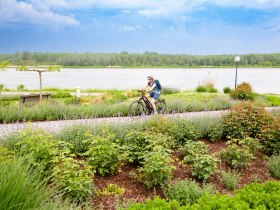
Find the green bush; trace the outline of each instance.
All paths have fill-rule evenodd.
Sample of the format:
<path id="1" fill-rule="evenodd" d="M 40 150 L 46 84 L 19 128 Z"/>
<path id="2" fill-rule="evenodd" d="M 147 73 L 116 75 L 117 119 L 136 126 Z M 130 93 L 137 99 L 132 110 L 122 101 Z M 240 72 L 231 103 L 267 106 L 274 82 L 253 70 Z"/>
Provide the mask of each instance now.
<path id="1" fill-rule="evenodd" d="M 171 201 L 174 200 L 178 201 L 181 205 L 191 204 L 196 203 L 196 202 L 203 194 L 210 193 L 213 191 L 213 187 L 210 185 L 205 185 L 201 187 L 194 181 L 186 180 L 180 180 L 168 186 L 165 192 L 167 199 Z"/>
<path id="2" fill-rule="evenodd" d="M 199 85 L 196 89 L 197 92 L 207 92 L 207 88 L 201 85 Z"/>
<path id="3" fill-rule="evenodd" d="M 213 93 L 217 93 L 218 92 L 216 88 L 212 87 L 210 88 L 209 88 L 208 92 Z"/>
<path id="4" fill-rule="evenodd" d="M 230 139 L 234 138 L 235 139 L 242 139 L 248 137 L 256 138 L 257 136 L 261 134 L 264 127 L 273 123 L 273 119 L 267 111 L 262 107 L 250 102 L 244 102 L 235 106 L 231 109 L 230 113 L 223 117 L 224 129 L 224 135 Z"/>
<path id="5" fill-rule="evenodd" d="M 126 135 L 125 136 L 125 141 L 124 143 L 129 162 L 139 163 L 143 161 L 144 160 L 144 156 L 147 150 L 147 146 L 149 145 L 150 141 L 150 136 L 145 133 L 140 131 L 135 131 L 133 130 Z"/>
<path id="6" fill-rule="evenodd" d="M 223 90 L 224 93 L 226 94 L 230 94 L 232 90 L 231 89 L 230 87 L 225 87 Z"/>
<path id="7" fill-rule="evenodd" d="M 224 127 L 222 119 L 219 117 L 203 117 L 199 118 L 193 119 L 192 118 L 191 123 L 198 132 L 199 136 L 199 138 L 206 138 L 214 142 L 218 140 L 221 140 L 223 136 L 223 131 Z"/>
<path id="8" fill-rule="evenodd" d="M 52 95 L 52 98 L 68 98 L 73 96 L 71 94 L 67 92 L 59 91 L 60 92 L 56 92 L 56 93 Z"/>
<path id="9" fill-rule="evenodd" d="M 165 88 L 162 88 L 161 93 L 162 95 L 173 94 L 178 93 L 181 91 L 179 89 L 170 87 L 164 87 Z"/>
<path id="10" fill-rule="evenodd" d="M 179 150 L 181 154 L 184 158 L 183 162 L 184 161 L 186 163 L 192 163 L 197 160 L 196 159 L 198 156 L 203 155 L 208 153 L 208 147 L 204 142 L 198 141 L 190 141 L 186 143 L 186 144 L 179 148 Z"/>
<path id="11" fill-rule="evenodd" d="M 24 91 L 25 90 L 25 86 L 22 84 L 20 84 L 17 86 L 17 90 L 20 91 Z"/>
<path id="12" fill-rule="evenodd" d="M 216 163 L 218 160 L 213 157 L 209 155 L 200 155 L 202 156 L 198 156 L 196 159 L 191 165 L 192 170 L 191 174 L 198 179 L 203 181 L 207 181 L 214 172 L 214 171 L 216 167 Z"/>
<path id="13" fill-rule="evenodd" d="M 87 151 L 88 147 L 90 143 L 89 141 L 90 135 L 92 132 L 89 126 L 83 125 L 78 125 L 68 128 L 64 129 L 57 134 L 57 138 L 70 144 L 71 144 L 70 150 L 71 148 L 71 153 L 77 154 L 81 154 Z"/>
<path id="14" fill-rule="evenodd" d="M 236 188 L 240 181 L 240 174 L 234 171 L 230 171 L 226 172 L 227 171 L 221 171 L 219 177 L 220 182 L 222 183 L 224 187 L 230 190 L 232 190 L 236 189 Z"/>
<path id="15" fill-rule="evenodd" d="M 259 143 L 258 139 L 254 139 L 250 137 L 247 137 L 243 139 L 233 139 L 228 142 L 228 144 L 236 144 L 244 148 L 247 148 L 250 152 L 250 153 L 254 154 L 256 153 L 262 148 L 260 143 Z"/>
<path id="16" fill-rule="evenodd" d="M 265 152 L 269 155 L 280 155 L 280 116 L 279 116 L 274 119 L 272 124 L 271 125 L 269 124 L 265 126 L 264 127 L 261 134 L 259 134 L 257 138 L 259 138 Z"/>
<path id="17" fill-rule="evenodd" d="M 135 203 L 131 204 L 126 208 L 124 209 L 129 210 L 177 210 L 181 209 L 180 204 L 176 201 L 172 201 L 168 202 L 163 199 L 160 198 L 156 196 L 153 201 L 149 198 L 147 199 L 145 203 Z"/>
<path id="18" fill-rule="evenodd" d="M 230 166 L 234 168 L 239 168 L 248 166 L 249 162 L 249 161 L 253 159 L 253 155 L 251 154 L 249 149 L 246 147 L 242 148 L 244 147 L 239 146 L 236 144 L 231 144 L 225 149 L 220 152 L 220 155 L 223 160 Z"/>
<path id="19" fill-rule="evenodd" d="M 170 131 L 171 133 L 174 137 L 178 145 L 182 145 L 189 141 L 196 140 L 199 138 L 199 134 L 198 132 L 190 122 L 186 120 L 179 120 L 175 123 L 176 124 L 169 129 L 171 129 Z"/>
<path id="20" fill-rule="evenodd" d="M 104 176 L 107 174 L 111 174 L 115 172 L 120 163 L 121 157 L 120 150 L 119 146 L 115 143 L 113 142 L 114 136 L 109 134 L 106 134 L 102 136 L 93 136 L 89 139 L 90 143 L 88 150 L 85 153 L 85 155 L 88 159 L 88 164 L 92 166 L 95 171 L 101 175 Z"/>
<path id="21" fill-rule="evenodd" d="M 235 197 L 236 197 L 237 202 L 239 200 L 245 201 L 250 207 L 250 209 L 279 209 L 280 203 L 280 196 L 279 198 L 280 192 L 280 182 L 272 181 L 266 181 L 266 182 L 262 184 L 258 183 L 253 183 L 244 187 L 244 188 L 238 191 Z"/>
<path id="22" fill-rule="evenodd" d="M 164 147 L 160 146 L 155 146 L 153 150 L 153 151 L 150 152 L 145 154 L 144 158 L 143 167 L 139 168 L 138 170 L 140 173 L 140 178 L 148 188 L 152 187 L 166 184 L 172 177 L 172 171 L 174 167 L 170 165 L 172 161 L 172 159 Z"/>
<path id="23" fill-rule="evenodd" d="M 74 158 L 70 157 L 58 156 L 54 161 L 55 165 L 52 171 L 52 177 L 53 181 L 61 190 L 65 192 L 65 196 L 77 202 L 85 201 L 95 194 L 95 189 L 93 183 L 93 176 L 94 174 L 91 167 L 87 166 L 83 160 L 75 160 Z"/>
<path id="24" fill-rule="evenodd" d="M 254 94 L 253 94 L 251 85 L 248 83 L 244 82 L 240 84 L 236 87 L 236 89 L 232 91 L 231 92 L 231 96 L 233 99 L 244 100 L 254 100 Z"/>
<path id="25" fill-rule="evenodd" d="M 272 156 L 269 160 L 269 164 L 268 167 L 271 173 L 275 178 L 280 179 L 280 155 L 276 156 Z"/>
<path id="26" fill-rule="evenodd" d="M 20 133 L 22 140 L 20 141 L 16 144 L 17 146 L 16 153 L 29 158 L 31 162 L 32 165 L 39 168 L 43 171 L 49 172 L 47 171 L 51 169 L 53 160 L 59 153 L 61 148 L 60 148 L 63 144 L 64 143 L 54 139 L 53 136 L 41 130 L 35 130 L 33 131 L 29 129 L 27 129 L 20 132 Z"/>

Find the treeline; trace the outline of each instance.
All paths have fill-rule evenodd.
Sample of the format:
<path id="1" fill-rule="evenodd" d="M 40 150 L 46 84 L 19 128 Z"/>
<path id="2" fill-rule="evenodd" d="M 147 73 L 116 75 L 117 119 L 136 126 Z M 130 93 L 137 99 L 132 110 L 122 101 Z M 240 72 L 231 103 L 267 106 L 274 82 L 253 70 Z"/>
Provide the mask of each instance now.
<path id="1" fill-rule="evenodd" d="M 233 66 L 235 65 L 234 58 L 237 55 L 199 55 L 177 54 L 160 54 L 151 52 L 139 53 L 129 53 L 125 52 L 119 53 L 54 53 L 32 52 L 25 51 L 21 52 L 17 52 L 13 54 L 0 54 L 0 61 L 9 61 L 11 65 L 47 65 L 76 66 L 87 66 L 98 67 L 111 66 L 134 67 L 214 67 Z M 243 66 L 256 66 L 273 67 L 280 66 L 280 53 L 276 53 L 272 54 L 248 54 L 240 55 L 241 59 L 240 64 Z"/>

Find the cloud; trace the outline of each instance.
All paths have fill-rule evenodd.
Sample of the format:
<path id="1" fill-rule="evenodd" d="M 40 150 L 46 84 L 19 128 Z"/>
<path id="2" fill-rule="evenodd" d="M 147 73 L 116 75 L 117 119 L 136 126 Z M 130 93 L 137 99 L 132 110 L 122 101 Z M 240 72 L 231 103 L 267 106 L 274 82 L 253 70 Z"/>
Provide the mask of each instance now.
<path id="1" fill-rule="evenodd" d="M 133 32 L 137 30 L 142 28 L 142 26 L 140 25 L 132 25 L 134 26 L 123 25 L 119 26 L 121 25 L 114 25 L 111 27 L 116 28 L 122 31 L 129 32 Z"/>
<path id="2" fill-rule="evenodd" d="M 24 1 L 8 0 L 0 0 L 0 24 L 17 24 L 40 25 L 55 26 L 57 27 L 69 25 L 77 25 L 80 23 L 71 15 L 65 15 L 57 13 L 50 9 L 54 6 L 63 6 L 63 1 L 57 1 L 53 0 L 45 1 L 41 1 L 37 0 L 25 2 Z"/>

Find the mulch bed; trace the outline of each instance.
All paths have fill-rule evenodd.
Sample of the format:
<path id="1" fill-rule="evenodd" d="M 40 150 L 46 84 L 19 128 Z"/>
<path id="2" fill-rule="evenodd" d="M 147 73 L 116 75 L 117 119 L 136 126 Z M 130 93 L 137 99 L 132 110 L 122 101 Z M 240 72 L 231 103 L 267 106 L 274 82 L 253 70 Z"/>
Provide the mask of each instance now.
<path id="1" fill-rule="evenodd" d="M 121 171 L 113 175 L 105 177 L 100 176 L 96 175 L 94 179 L 94 183 L 97 189 L 104 189 L 107 184 L 116 184 L 120 187 L 125 188 L 125 193 L 120 196 L 97 196 L 93 198 L 92 202 L 94 209 L 102 209 L 107 210 L 116 209 L 116 206 L 124 206 L 128 203 L 133 202 L 144 202 L 147 198 L 151 198 L 158 196 L 164 199 L 164 192 L 160 187 L 149 189 L 142 183 L 134 179 L 129 175 L 131 171 L 136 170 L 138 166 L 131 164 L 127 163 L 122 166 Z M 255 155 L 255 159 L 251 161 L 249 167 L 242 169 L 238 171 L 241 176 L 241 180 L 237 188 L 241 188 L 245 185 L 255 181 L 259 182 L 263 182 L 267 180 L 275 180 L 268 172 L 267 166 L 267 162 L 265 159 L 265 155 L 259 152 Z M 193 179 L 191 175 L 191 168 L 181 163 L 182 160 L 178 151 L 174 151 L 172 154 L 174 161 L 173 165 L 177 167 L 173 172 L 173 181 L 183 179 Z M 223 186 L 219 180 L 219 170 L 227 170 L 231 169 L 222 162 L 217 164 L 217 172 L 213 174 L 209 181 L 220 193 L 225 194 L 233 194 L 233 192 L 227 189 Z M 202 141 L 207 144 L 209 149 L 209 154 L 216 155 L 222 149 L 226 148 L 226 141 L 220 141 L 213 143 L 207 140 Z"/>

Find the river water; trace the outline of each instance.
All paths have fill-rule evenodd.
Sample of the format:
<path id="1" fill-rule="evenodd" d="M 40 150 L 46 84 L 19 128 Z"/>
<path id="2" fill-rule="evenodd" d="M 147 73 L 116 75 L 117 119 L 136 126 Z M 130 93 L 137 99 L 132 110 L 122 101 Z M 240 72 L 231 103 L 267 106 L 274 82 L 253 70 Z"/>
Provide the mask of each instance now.
<path id="1" fill-rule="evenodd" d="M 189 89 L 193 89 L 204 82 L 210 80 L 215 82 L 215 87 L 220 91 L 222 91 L 224 87 L 228 86 L 233 88 L 235 83 L 235 68 L 212 68 L 178 69 L 180 68 L 172 69 L 163 68 L 165 69 L 131 68 L 119 68 L 79 69 L 64 68 L 59 72 L 49 72 L 43 73 L 43 87 L 72 88 L 78 86 L 82 89 L 90 88 L 97 89 L 124 89 L 141 88 L 145 86 L 147 81 L 146 77 L 150 75 L 159 80 L 163 87 L 174 87 L 182 90 Z M 280 68 L 238 68 L 237 83 L 240 83 L 245 81 L 250 83 L 255 91 L 261 93 L 275 93 L 280 94 Z M 39 77 L 37 72 L 19 72 L 14 69 L 9 69 L 6 71 L 0 71 L 0 83 L 4 84 L 6 88 L 11 88 L 15 89 L 20 84 L 24 84 L 27 89 L 39 89 Z"/>

